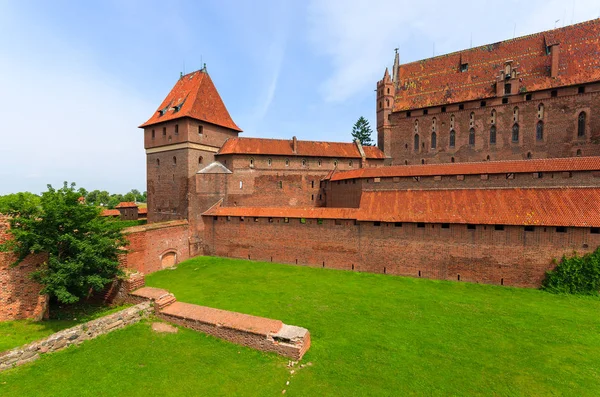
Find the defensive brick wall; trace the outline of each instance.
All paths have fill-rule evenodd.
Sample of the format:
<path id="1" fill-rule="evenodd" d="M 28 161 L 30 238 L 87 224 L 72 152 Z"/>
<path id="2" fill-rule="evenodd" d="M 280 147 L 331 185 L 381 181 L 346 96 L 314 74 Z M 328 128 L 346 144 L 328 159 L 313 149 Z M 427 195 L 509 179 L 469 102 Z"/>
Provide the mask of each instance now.
<path id="1" fill-rule="evenodd" d="M 516 173 L 509 175 L 504 173 L 500 174 L 448 175 L 437 176 L 361 178 L 323 182 L 327 207 L 344 207 L 355 208 L 359 206 L 362 191 L 397 190 L 461 189 L 466 188 L 492 188 L 505 187 L 509 188 L 532 187 L 563 187 L 600 186 L 600 171 L 573 171 L 572 172 Z"/>
<path id="2" fill-rule="evenodd" d="M 148 274 L 165 268 L 174 266 L 181 261 L 188 259 L 190 255 L 189 233 L 187 221 L 181 220 L 137 226 L 125 229 L 124 232 L 129 242 L 128 253 L 120 260 L 124 267 L 132 271 L 136 271 L 144 274 Z"/>
<path id="3" fill-rule="evenodd" d="M 47 314 L 48 304 L 48 297 L 40 294 L 42 286 L 30 279 L 30 273 L 36 269 L 45 259 L 45 255 L 32 255 L 26 258 L 22 263 L 15 267 L 10 267 L 16 258 L 8 253 L 0 253 L 0 321 L 6 321 L 30 318 L 40 320 Z M 0 217 L 0 242 L 6 241 L 10 236 L 8 232 L 9 225 L 5 217 Z"/>
<path id="4" fill-rule="evenodd" d="M 494 225 L 478 225 L 472 230 L 465 225 L 452 224 L 445 228 L 438 224 L 390 223 L 358 222 L 351 220 L 322 220 L 320 225 L 316 219 L 306 219 L 304 224 L 298 219 L 274 218 L 272 224 L 268 218 L 246 219 L 241 223 L 238 217 L 207 217 L 205 230 L 204 247 L 205 254 L 210 255 L 370 272 L 525 287 L 539 287 L 547 271 L 554 267 L 553 259 L 577 252 L 581 254 L 592 251 L 600 245 L 600 234 L 593 234 L 590 228 L 567 228 L 565 233 L 559 233 L 555 227 L 534 227 L 532 232 L 521 226 L 505 226 L 503 230 L 495 230 Z"/>

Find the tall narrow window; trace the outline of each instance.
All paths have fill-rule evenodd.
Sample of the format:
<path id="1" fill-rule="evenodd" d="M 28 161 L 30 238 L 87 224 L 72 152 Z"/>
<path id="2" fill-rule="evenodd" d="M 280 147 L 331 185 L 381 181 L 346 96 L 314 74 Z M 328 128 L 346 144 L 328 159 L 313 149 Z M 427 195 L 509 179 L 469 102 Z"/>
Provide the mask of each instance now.
<path id="1" fill-rule="evenodd" d="M 152 139 L 155 139 L 155 131 L 153 128 L 151 134 Z"/>
<path id="2" fill-rule="evenodd" d="M 491 115 L 491 124 L 496 124 L 496 110 L 492 110 Z"/>
<path id="3" fill-rule="evenodd" d="M 203 160 L 203 157 L 201 156 L 199 156 L 199 161 L 198 159 L 199 164 L 202 164 Z"/>
<path id="4" fill-rule="evenodd" d="M 474 146 L 475 144 L 475 131 L 472 127 L 469 132 L 469 145 Z"/>
<path id="5" fill-rule="evenodd" d="M 166 127 L 163 127 L 163 131 L 162 134 L 164 138 L 166 135 Z"/>
<path id="6" fill-rule="evenodd" d="M 204 126 L 200 125 L 198 127 L 198 133 L 199 135 L 203 135 L 203 127 Z"/>
<path id="7" fill-rule="evenodd" d="M 512 142 L 516 143 L 517 142 L 519 141 L 519 125 L 516 123 L 515 123 L 512 128 Z"/>
<path id="8" fill-rule="evenodd" d="M 272 164 L 272 159 L 270 158 L 267 160 L 268 166 L 271 166 Z"/>
<path id="9" fill-rule="evenodd" d="M 177 123 L 174 127 L 174 134 L 177 135 L 179 134 L 178 124 Z"/>
<path id="10" fill-rule="evenodd" d="M 496 126 L 494 125 L 492 125 L 490 129 L 490 144 L 496 144 Z"/>
<path id="11" fill-rule="evenodd" d="M 538 121 L 536 128 L 536 140 L 541 141 L 543 141 L 544 129 L 544 125 L 543 121 Z"/>
<path id="12" fill-rule="evenodd" d="M 543 104 L 539 104 L 538 107 L 538 119 L 543 119 L 544 113 L 544 106 Z"/>
<path id="13" fill-rule="evenodd" d="M 449 145 L 452 149 L 453 148 L 455 147 L 455 143 L 456 135 L 454 130 L 451 130 L 450 133 L 449 141 Z"/>
<path id="14" fill-rule="evenodd" d="M 437 144 L 437 137 L 436 132 L 433 132 L 431 136 L 431 148 L 434 149 L 436 148 Z"/>
<path id="15" fill-rule="evenodd" d="M 414 136 L 414 151 L 419 151 L 419 136 L 420 135 L 416 134 Z"/>
<path id="16" fill-rule="evenodd" d="M 172 160 L 173 158 L 173 165 L 176 165 L 177 164 L 177 160 L 175 156 L 173 156 Z"/>
<path id="17" fill-rule="evenodd" d="M 578 117 L 578 137 L 584 137 L 586 132 L 586 114 L 585 112 L 581 112 Z"/>

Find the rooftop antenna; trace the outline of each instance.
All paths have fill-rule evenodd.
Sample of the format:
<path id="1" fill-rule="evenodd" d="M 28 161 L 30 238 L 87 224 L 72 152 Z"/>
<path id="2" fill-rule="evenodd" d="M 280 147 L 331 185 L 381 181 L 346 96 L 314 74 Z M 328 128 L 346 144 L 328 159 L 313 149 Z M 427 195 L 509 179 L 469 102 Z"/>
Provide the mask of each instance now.
<path id="1" fill-rule="evenodd" d="M 556 30 L 556 27 L 557 23 L 561 20 L 559 19 L 555 20 L 554 30 L 555 28 Z"/>
<path id="2" fill-rule="evenodd" d="M 516 21 L 514 24 L 513 36 L 513 40 L 516 36 Z"/>
<path id="3" fill-rule="evenodd" d="M 433 57 L 435 57 L 435 42 L 433 42 Z"/>
<path id="4" fill-rule="evenodd" d="M 473 35 L 471 31 L 470 36 L 470 48 L 474 47 L 473 46 L 472 41 Z"/>

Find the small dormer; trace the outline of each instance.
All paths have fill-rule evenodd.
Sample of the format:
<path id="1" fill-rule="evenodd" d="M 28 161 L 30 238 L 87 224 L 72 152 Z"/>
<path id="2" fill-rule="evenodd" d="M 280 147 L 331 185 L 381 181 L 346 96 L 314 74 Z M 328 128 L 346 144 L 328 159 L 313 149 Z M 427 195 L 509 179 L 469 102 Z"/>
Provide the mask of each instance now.
<path id="1" fill-rule="evenodd" d="M 518 93 L 520 88 L 519 84 L 518 71 L 512 60 L 506 60 L 503 67 L 499 72 L 497 77 L 496 88 L 496 96 L 504 96 L 513 95 Z"/>

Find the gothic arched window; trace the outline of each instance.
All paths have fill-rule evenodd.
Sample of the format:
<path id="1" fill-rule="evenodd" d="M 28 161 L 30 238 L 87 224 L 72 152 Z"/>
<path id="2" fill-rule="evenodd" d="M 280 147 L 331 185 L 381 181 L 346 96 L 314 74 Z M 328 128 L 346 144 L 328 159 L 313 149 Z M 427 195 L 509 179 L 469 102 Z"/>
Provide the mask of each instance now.
<path id="1" fill-rule="evenodd" d="M 431 135 L 431 148 L 434 149 L 436 148 L 437 144 L 437 137 L 436 132 L 433 132 Z"/>
<path id="2" fill-rule="evenodd" d="M 494 125 L 492 125 L 490 129 L 490 139 L 489 137 L 490 144 L 496 144 L 496 126 Z"/>
<path id="3" fill-rule="evenodd" d="M 475 131 L 472 127 L 469 132 L 469 145 L 474 146 L 475 144 Z"/>
<path id="4" fill-rule="evenodd" d="M 586 128 L 586 113 L 582 111 L 579 115 L 578 120 L 578 130 L 577 136 L 579 137 L 583 137 L 585 136 Z"/>
<path id="5" fill-rule="evenodd" d="M 541 141 L 543 140 L 544 132 L 544 125 L 543 121 L 538 121 L 537 125 L 536 126 L 536 140 Z"/>
<path id="6" fill-rule="evenodd" d="M 420 135 L 416 134 L 414 136 L 414 149 L 415 151 L 419 151 L 419 136 Z"/>
<path id="7" fill-rule="evenodd" d="M 450 132 L 449 145 L 451 148 L 455 147 L 455 143 L 456 135 L 454 130 L 451 130 Z"/>
<path id="8" fill-rule="evenodd" d="M 519 125 L 516 123 L 515 123 L 512 128 L 512 142 L 518 142 L 519 140 Z"/>

